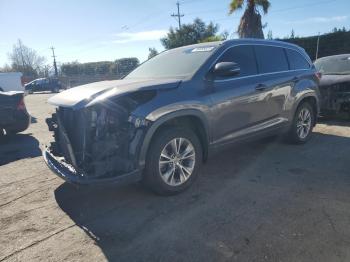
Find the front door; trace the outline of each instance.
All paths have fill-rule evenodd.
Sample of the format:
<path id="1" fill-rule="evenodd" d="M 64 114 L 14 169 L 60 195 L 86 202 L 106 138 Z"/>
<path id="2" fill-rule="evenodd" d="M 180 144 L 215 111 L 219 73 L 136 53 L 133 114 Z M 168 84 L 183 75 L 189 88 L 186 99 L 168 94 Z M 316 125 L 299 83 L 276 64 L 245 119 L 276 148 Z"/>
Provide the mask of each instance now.
<path id="1" fill-rule="evenodd" d="M 253 127 L 268 120 L 271 116 L 268 103 L 268 94 L 269 90 L 263 86 L 259 85 L 259 76 L 253 47 L 248 45 L 241 45 L 232 47 L 226 51 L 219 59 L 216 63 L 223 62 L 234 62 L 238 64 L 240 68 L 240 73 L 233 77 L 223 77 L 212 79 L 213 90 L 211 95 L 212 103 L 211 109 L 213 132 L 213 142 L 217 144 L 224 144 L 239 136 L 244 135 L 245 130 L 249 130 Z"/>

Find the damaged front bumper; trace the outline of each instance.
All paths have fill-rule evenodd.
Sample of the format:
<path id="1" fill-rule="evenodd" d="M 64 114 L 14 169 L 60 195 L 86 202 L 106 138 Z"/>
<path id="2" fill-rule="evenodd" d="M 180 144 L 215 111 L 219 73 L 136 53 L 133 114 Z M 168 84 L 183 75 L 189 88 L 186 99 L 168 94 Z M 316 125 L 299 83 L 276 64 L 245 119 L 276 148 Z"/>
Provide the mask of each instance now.
<path id="1" fill-rule="evenodd" d="M 142 169 L 138 162 L 138 155 L 145 130 L 140 126 L 136 129 L 132 121 L 128 122 L 126 118 L 113 115 L 107 111 L 100 109 L 98 113 L 93 113 L 98 109 L 94 108 L 79 112 L 58 108 L 56 112 L 51 117 L 46 120 L 49 130 L 53 132 L 54 142 L 43 151 L 43 157 L 48 167 L 58 176 L 68 182 L 73 184 L 88 185 L 97 185 L 120 184 L 136 182 L 141 180 Z"/>
<path id="2" fill-rule="evenodd" d="M 321 86 L 320 89 L 322 98 L 321 103 L 321 111 L 326 114 L 329 113 L 350 113 L 350 83 L 346 82 L 347 83 L 338 83 L 326 86 L 326 85 Z"/>
<path id="3" fill-rule="evenodd" d="M 53 155 L 49 148 L 46 148 L 43 152 L 43 157 L 47 165 L 55 174 L 69 183 L 79 185 L 105 185 L 126 184 L 136 182 L 141 180 L 141 171 L 137 170 L 127 173 L 123 174 L 113 177 L 107 177 L 93 178 L 88 176 L 83 173 L 78 171 L 71 165 L 65 162 L 63 158 L 57 157 Z"/>

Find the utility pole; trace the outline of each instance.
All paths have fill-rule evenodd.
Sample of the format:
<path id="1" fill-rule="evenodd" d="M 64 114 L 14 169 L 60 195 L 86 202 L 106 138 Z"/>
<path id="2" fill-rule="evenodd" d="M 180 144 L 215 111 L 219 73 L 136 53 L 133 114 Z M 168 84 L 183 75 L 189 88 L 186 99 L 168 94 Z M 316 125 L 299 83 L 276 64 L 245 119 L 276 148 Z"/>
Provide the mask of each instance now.
<path id="1" fill-rule="evenodd" d="M 181 28 L 181 17 L 185 16 L 183 15 L 185 14 L 180 14 L 180 4 L 178 0 L 176 4 L 177 6 L 177 14 L 174 13 L 170 16 L 175 17 L 176 17 L 176 18 L 178 21 L 179 31 Z"/>
<path id="2" fill-rule="evenodd" d="M 315 57 L 317 57 L 314 59 L 318 59 L 319 46 L 320 36 L 320 31 L 318 34 L 317 42 L 316 53 Z"/>
<path id="3" fill-rule="evenodd" d="M 50 48 L 52 51 L 53 55 L 52 56 L 54 60 L 53 59 L 53 64 L 55 71 L 55 76 L 58 77 L 58 73 L 56 61 L 56 58 L 54 50 L 56 48 L 52 47 Z"/>

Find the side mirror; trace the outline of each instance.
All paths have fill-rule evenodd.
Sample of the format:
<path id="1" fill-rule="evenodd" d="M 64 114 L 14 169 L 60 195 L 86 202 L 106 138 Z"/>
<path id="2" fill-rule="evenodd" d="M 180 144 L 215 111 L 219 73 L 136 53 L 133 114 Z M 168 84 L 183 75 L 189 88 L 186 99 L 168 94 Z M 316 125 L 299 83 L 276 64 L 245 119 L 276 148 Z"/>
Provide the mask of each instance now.
<path id="1" fill-rule="evenodd" d="M 215 76 L 227 77 L 231 76 L 235 76 L 239 74 L 240 72 L 240 68 L 237 63 L 231 62 L 221 62 L 216 64 L 213 71 Z"/>

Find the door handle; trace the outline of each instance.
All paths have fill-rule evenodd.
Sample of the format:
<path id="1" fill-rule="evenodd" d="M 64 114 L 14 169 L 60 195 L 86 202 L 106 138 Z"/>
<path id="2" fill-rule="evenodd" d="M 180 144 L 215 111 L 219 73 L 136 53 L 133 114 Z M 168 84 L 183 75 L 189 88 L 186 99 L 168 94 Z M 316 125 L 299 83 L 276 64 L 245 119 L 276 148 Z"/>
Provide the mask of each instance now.
<path id="1" fill-rule="evenodd" d="M 258 91 L 262 91 L 268 88 L 267 87 L 267 86 L 263 84 L 259 84 L 254 88 Z"/>
<path id="2" fill-rule="evenodd" d="M 293 83 L 294 82 L 299 80 L 299 77 L 296 77 L 296 76 L 292 78 Z"/>

